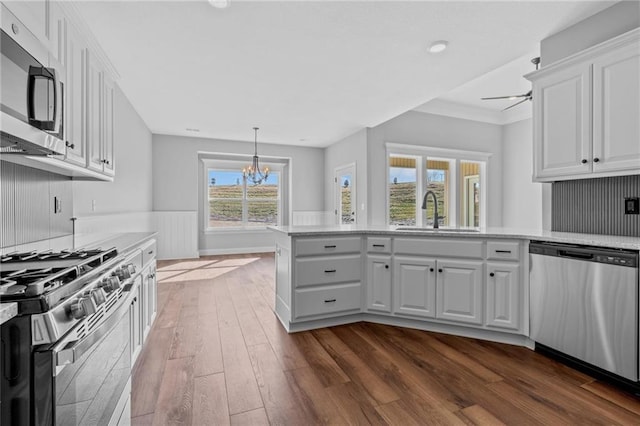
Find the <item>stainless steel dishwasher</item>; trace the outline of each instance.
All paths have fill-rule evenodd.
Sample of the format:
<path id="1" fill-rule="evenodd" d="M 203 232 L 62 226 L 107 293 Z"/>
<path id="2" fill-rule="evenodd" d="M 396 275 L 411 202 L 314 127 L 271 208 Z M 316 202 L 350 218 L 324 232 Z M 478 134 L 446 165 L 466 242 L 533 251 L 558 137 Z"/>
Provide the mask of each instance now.
<path id="1" fill-rule="evenodd" d="M 531 242 L 529 250 L 530 256 L 530 336 L 543 350 L 547 348 L 634 382 L 638 382 L 639 367 L 638 348 L 638 252 L 612 249 L 540 242 Z"/>

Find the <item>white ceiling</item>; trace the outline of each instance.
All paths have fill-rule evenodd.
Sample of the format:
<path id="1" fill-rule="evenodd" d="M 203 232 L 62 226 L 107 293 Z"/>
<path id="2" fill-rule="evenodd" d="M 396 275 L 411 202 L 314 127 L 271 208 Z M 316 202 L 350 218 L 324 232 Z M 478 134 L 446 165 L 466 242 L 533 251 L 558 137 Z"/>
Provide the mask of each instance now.
<path id="1" fill-rule="evenodd" d="M 83 1 L 75 3 L 121 76 L 119 85 L 153 133 L 184 135 L 235 140 L 253 140 L 253 126 L 260 127 L 259 142 L 323 147 L 368 126 L 374 126 L 441 96 L 441 102 L 473 104 L 478 97 L 517 93 L 529 87 L 520 76 L 533 68 L 514 66 L 503 74 L 515 79 L 517 87 L 498 76 L 490 86 L 475 82 L 455 91 L 451 90 L 523 57 L 530 59 L 540 40 L 613 4 L 599 1 L 466 1 L 233 1 L 227 9 L 214 9 L 204 0 L 191 1 Z M 427 45 L 438 39 L 449 40 L 449 49 L 438 55 L 426 53 Z"/>

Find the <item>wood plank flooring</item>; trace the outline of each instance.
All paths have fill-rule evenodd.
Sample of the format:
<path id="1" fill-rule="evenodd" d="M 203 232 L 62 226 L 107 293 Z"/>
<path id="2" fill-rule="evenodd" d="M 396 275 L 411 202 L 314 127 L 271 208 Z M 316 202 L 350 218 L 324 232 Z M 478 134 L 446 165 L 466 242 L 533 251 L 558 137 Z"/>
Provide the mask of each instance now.
<path id="1" fill-rule="evenodd" d="M 158 262 L 158 316 L 134 370 L 132 394 L 132 424 L 233 425 L 368 425 L 478 424 L 483 425 L 640 424 L 640 399 L 525 348 L 408 329 L 365 323 L 287 334 L 272 311 L 274 300 L 274 257 L 269 254 L 203 257 L 198 260 Z"/>

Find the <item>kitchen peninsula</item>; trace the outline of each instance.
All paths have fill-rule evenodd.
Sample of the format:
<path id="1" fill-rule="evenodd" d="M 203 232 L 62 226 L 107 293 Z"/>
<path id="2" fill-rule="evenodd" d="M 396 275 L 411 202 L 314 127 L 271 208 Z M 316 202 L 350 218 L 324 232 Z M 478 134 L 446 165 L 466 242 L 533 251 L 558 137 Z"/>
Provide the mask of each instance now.
<path id="1" fill-rule="evenodd" d="M 640 251 L 640 238 L 630 237 L 499 228 L 475 229 L 437 229 L 385 226 L 336 225 L 332 226 L 309 226 L 271 227 L 276 239 L 276 314 L 287 331 L 292 332 L 328 326 L 364 321 L 422 329 L 531 347 L 533 342 L 529 338 L 529 241 L 540 241 Z"/>

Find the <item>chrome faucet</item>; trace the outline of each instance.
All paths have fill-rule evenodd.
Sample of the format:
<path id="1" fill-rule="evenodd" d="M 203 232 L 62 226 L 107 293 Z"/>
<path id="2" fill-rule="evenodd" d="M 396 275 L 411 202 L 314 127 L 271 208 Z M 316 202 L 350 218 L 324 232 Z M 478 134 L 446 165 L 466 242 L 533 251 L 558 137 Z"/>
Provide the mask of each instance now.
<path id="1" fill-rule="evenodd" d="M 433 195 L 434 207 L 434 226 L 433 224 L 434 229 L 438 229 L 439 227 L 439 221 L 438 210 L 437 197 L 436 195 L 433 191 L 429 190 L 425 193 L 422 205 L 422 209 L 426 210 L 427 206 L 427 199 L 429 194 Z"/>

